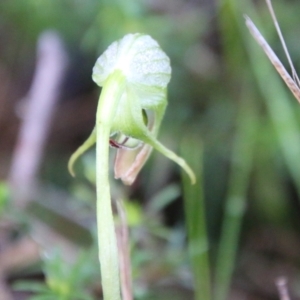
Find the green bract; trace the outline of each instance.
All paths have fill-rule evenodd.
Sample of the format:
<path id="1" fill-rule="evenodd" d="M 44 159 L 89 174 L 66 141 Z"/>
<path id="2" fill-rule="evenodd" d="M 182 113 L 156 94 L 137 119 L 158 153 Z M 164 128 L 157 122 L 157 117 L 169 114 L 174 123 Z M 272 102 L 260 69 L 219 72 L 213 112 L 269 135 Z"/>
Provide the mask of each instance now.
<path id="1" fill-rule="evenodd" d="M 128 34 L 122 39 L 111 44 L 108 48 L 98 59 L 93 69 L 93 73 L 92 78 L 98 85 L 104 87 L 108 79 L 119 81 L 120 99 L 118 99 L 114 114 L 110 126 L 110 134 L 112 137 L 119 133 L 131 138 L 124 145 L 117 142 L 119 146 L 115 166 L 115 178 L 121 178 L 125 184 L 131 184 L 135 179 L 139 171 L 147 159 L 153 147 L 169 158 L 173 160 L 185 169 L 194 184 L 195 178 L 194 174 L 184 160 L 158 142 L 156 138 L 165 110 L 167 103 L 167 86 L 171 77 L 171 72 L 170 61 L 168 57 L 161 49 L 157 42 L 147 35 L 139 34 Z M 76 159 L 96 142 L 96 133 L 95 128 L 91 135 L 88 139 L 72 156 L 69 163 L 69 170 L 74 176 L 73 165 Z M 137 143 L 138 149 L 131 150 L 127 146 L 133 138 L 146 144 L 142 145 Z M 103 102 L 103 110 L 106 110 Z"/>

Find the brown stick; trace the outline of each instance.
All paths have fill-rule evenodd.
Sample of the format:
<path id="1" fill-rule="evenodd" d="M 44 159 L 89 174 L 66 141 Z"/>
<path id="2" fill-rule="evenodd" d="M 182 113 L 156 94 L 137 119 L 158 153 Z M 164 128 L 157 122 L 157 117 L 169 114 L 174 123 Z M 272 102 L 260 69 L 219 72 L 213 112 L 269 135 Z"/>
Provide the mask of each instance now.
<path id="1" fill-rule="evenodd" d="M 287 279 L 284 277 L 279 277 L 276 281 L 276 285 L 279 293 L 280 299 L 281 300 L 290 300 L 290 299 L 287 286 Z"/>
<path id="2" fill-rule="evenodd" d="M 2 274 L 0 276 L 0 299 L 3 300 L 13 300 L 13 298 L 12 294 L 9 289 Z"/>
<path id="3" fill-rule="evenodd" d="M 59 37 L 55 32 L 45 32 L 40 36 L 37 49 L 38 59 L 34 78 L 29 92 L 26 98 L 26 107 L 24 115 L 12 160 L 9 179 L 15 204 L 23 208 L 31 197 L 32 188 L 34 189 L 36 177 L 40 164 L 45 144 L 48 134 L 54 110 L 59 94 L 59 88 L 66 65 L 66 55 Z"/>
<path id="4" fill-rule="evenodd" d="M 119 219 L 119 223 L 116 228 L 117 239 L 118 249 L 119 260 L 120 272 L 121 285 L 122 297 L 123 300 L 133 300 L 132 291 L 131 268 L 130 256 L 129 245 L 129 236 L 126 216 L 124 208 L 121 201 L 117 201 L 117 208 Z"/>

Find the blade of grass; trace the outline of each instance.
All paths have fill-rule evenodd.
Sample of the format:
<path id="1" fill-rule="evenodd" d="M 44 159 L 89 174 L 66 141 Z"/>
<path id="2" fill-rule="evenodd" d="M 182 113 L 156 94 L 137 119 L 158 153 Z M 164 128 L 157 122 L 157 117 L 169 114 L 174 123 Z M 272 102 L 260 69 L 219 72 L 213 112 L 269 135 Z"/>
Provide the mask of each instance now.
<path id="1" fill-rule="evenodd" d="M 202 178 L 202 146 L 198 136 L 191 136 L 184 139 L 181 148 L 181 154 L 188 159 L 190 166 L 191 164 L 197 175 L 197 184 L 191 185 L 190 179 L 182 171 L 183 194 L 184 200 L 185 216 L 188 239 L 188 251 L 193 273 L 194 280 L 195 296 L 195 300 L 211 300 L 211 287 L 209 257 L 209 249 L 206 225 L 205 209 Z"/>
<path id="2" fill-rule="evenodd" d="M 215 286 L 215 290 L 214 300 L 220 300 L 228 299 L 228 295 L 238 246 L 239 237 L 247 199 L 247 192 L 249 185 L 249 179 L 252 166 L 252 161 L 258 126 L 257 114 L 253 102 L 251 104 L 251 94 L 244 93 L 243 98 L 240 104 L 239 112 L 237 118 L 236 132 L 233 144 L 231 172 L 230 170 L 228 189 L 224 211 L 223 222 L 221 230 L 221 236 L 217 256 L 216 265 Z"/>
<path id="3" fill-rule="evenodd" d="M 249 65 L 249 70 L 253 73 L 254 79 L 260 93 L 263 97 L 269 116 L 269 120 L 272 124 L 277 136 L 279 146 L 287 167 L 290 173 L 296 187 L 298 195 L 300 196 L 300 162 L 299 158 L 300 148 L 300 144 L 299 125 L 295 111 L 298 106 L 297 102 L 284 84 L 274 68 L 271 64 L 263 51 L 253 38 L 246 27 L 243 15 L 246 14 L 253 20 L 259 29 L 265 28 L 260 21 L 254 5 L 251 1 L 239 0 L 221 0 L 219 5 L 220 9 L 220 27 L 222 30 L 222 35 L 227 64 L 235 64 L 241 72 L 240 66 L 245 64 Z M 236 52 L 236 46 L 242 51 L 242 56 L 237 57 Z M 245 50 L 248 57 L 248 64 L 245 60 Z M 271 15 L 269 21 L 272 22 Z M 268 22 L 264 20 L 264 23 Z"/>
<path id="4" fill-rule="evenodd" d="M 299 125 L 297 121 L 295 112 L 296 102 L 289 101 L 286 91 L 278 76 L 263 52 L 252 38 L 247 30 L 243 20 L 243 14 L 246 13 L 259 25 L 255 12 L 254 6 L 250 1 L 236 0 L 220 0 L 220 26 L 224 45 L 225 61 L 230 72 L 234 70 L 235 81 L 240 72 L 252 72 L 259 90 L 265 101 L 266 107 L 269 114 L 266 121 L 271 123 L 277 136 L 279 146 L 288 169 L 300 195 L 300 162 L 298 158 L 300 151 L 300 146 Z M 233 267 L 233 259 L 236 253 L 237 239 L 242 218 L 234 215 L 233 211 L 232 216 L 228 215 L 227 220 L 225 218 L 222 231 L 222 235 L 217 262 L 216 283 L 216 297 L 213 298 L 218 300 L 227 298 Z M 228 203 L 225 208 L 228 214 L 232 206 L 236 211 L 244 207 L 240 204 L 244 199 L 238 199 L 234 192 L 242 193 L 247 187 L 236 184 L 240 181 L 245 185 L 247 182 L 246 176 L 248 176 L 244 169 L 240 179 L 238 175 L 231 174 L 229 194 L 234 196 L 228 198 Z M 245 49 L 250 63 L 248 69 L 240 67 L 245 65 Z M 244 160 L 248 160 L 241 155 L 236 149 L 235 153 Z M 237 180 L 234 188 L 233 182 Z M 248 142 L 245 137 L 245 142 Z"/>
<path id="5" fill-rule="evenodd" d="M 285 88 L 283 83 L 277 74 L 276 70 L 272 66 L 260 48 L 249 34 L 245 35 L 244 42 L 248 51 L 248 55 L 251 67 L 257 83 L 260 92 L 263 96 L 272 121 L 285 162 L 297 189 L 298 196 L 300 196 L 300 162 L 299 158 L 300 150 L 300 137 L 299 133 L 300 129 L 295 110 L 300 109 L 290 92 Z M 252 8 L 251 13 L 251 17 L 257 19 L 255 12 Z M 268 84 L 266 84 L 266 79 L 267 77 Z M 271 17 L 270 18 L 270 22 L 272 22 Z M 294 102 L 290 101 L 291 98 Z"/>

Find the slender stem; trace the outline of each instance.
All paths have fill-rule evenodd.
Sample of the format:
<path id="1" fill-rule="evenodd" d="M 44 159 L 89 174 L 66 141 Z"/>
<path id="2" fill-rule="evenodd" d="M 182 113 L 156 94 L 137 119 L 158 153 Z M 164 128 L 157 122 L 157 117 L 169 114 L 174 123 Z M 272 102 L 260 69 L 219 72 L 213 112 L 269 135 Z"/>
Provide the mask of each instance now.
<path id="1" fill-rule="evenodd" d="M 97 219 L 98 235 L 99 257 L 101 271 L 102 285 L 104 297 L 105 300 L 120 300 L 120 285 L 119 274 L 118 255 L 115 230 L 112 211 L 109 181 L 109 139 L 111 124 L 124 88 L 125 80 L 121 72 L 114 72 L 107 80 L 102 90 L 97 110 L 96 121 L 96 133 L 97 137 L 96 152 L 96 170 L 97 200 Z"/>

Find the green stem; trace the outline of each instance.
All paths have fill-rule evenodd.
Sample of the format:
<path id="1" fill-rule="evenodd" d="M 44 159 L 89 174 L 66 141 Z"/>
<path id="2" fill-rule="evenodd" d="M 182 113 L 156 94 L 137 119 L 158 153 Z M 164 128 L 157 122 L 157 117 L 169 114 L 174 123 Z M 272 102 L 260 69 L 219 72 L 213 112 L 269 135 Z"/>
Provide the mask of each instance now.
<path id="1" fill-rule="evenodd" d="M 115 230 L 111 202 L 109 179 L 109 138 L 112 121 L 115 115 L 118 104 L 124 89 L 125 79 L 121 72 L 116 71 L 108 78 L 102 90 L 97 110 L 96 121 L 96 133 L 97 137 L 96 152 L 96 174 L 97 196 L 97 217 L 99 256 L 104 300 L 120 300 L 120 287 L 119 272 L 118 255 Z"/>

